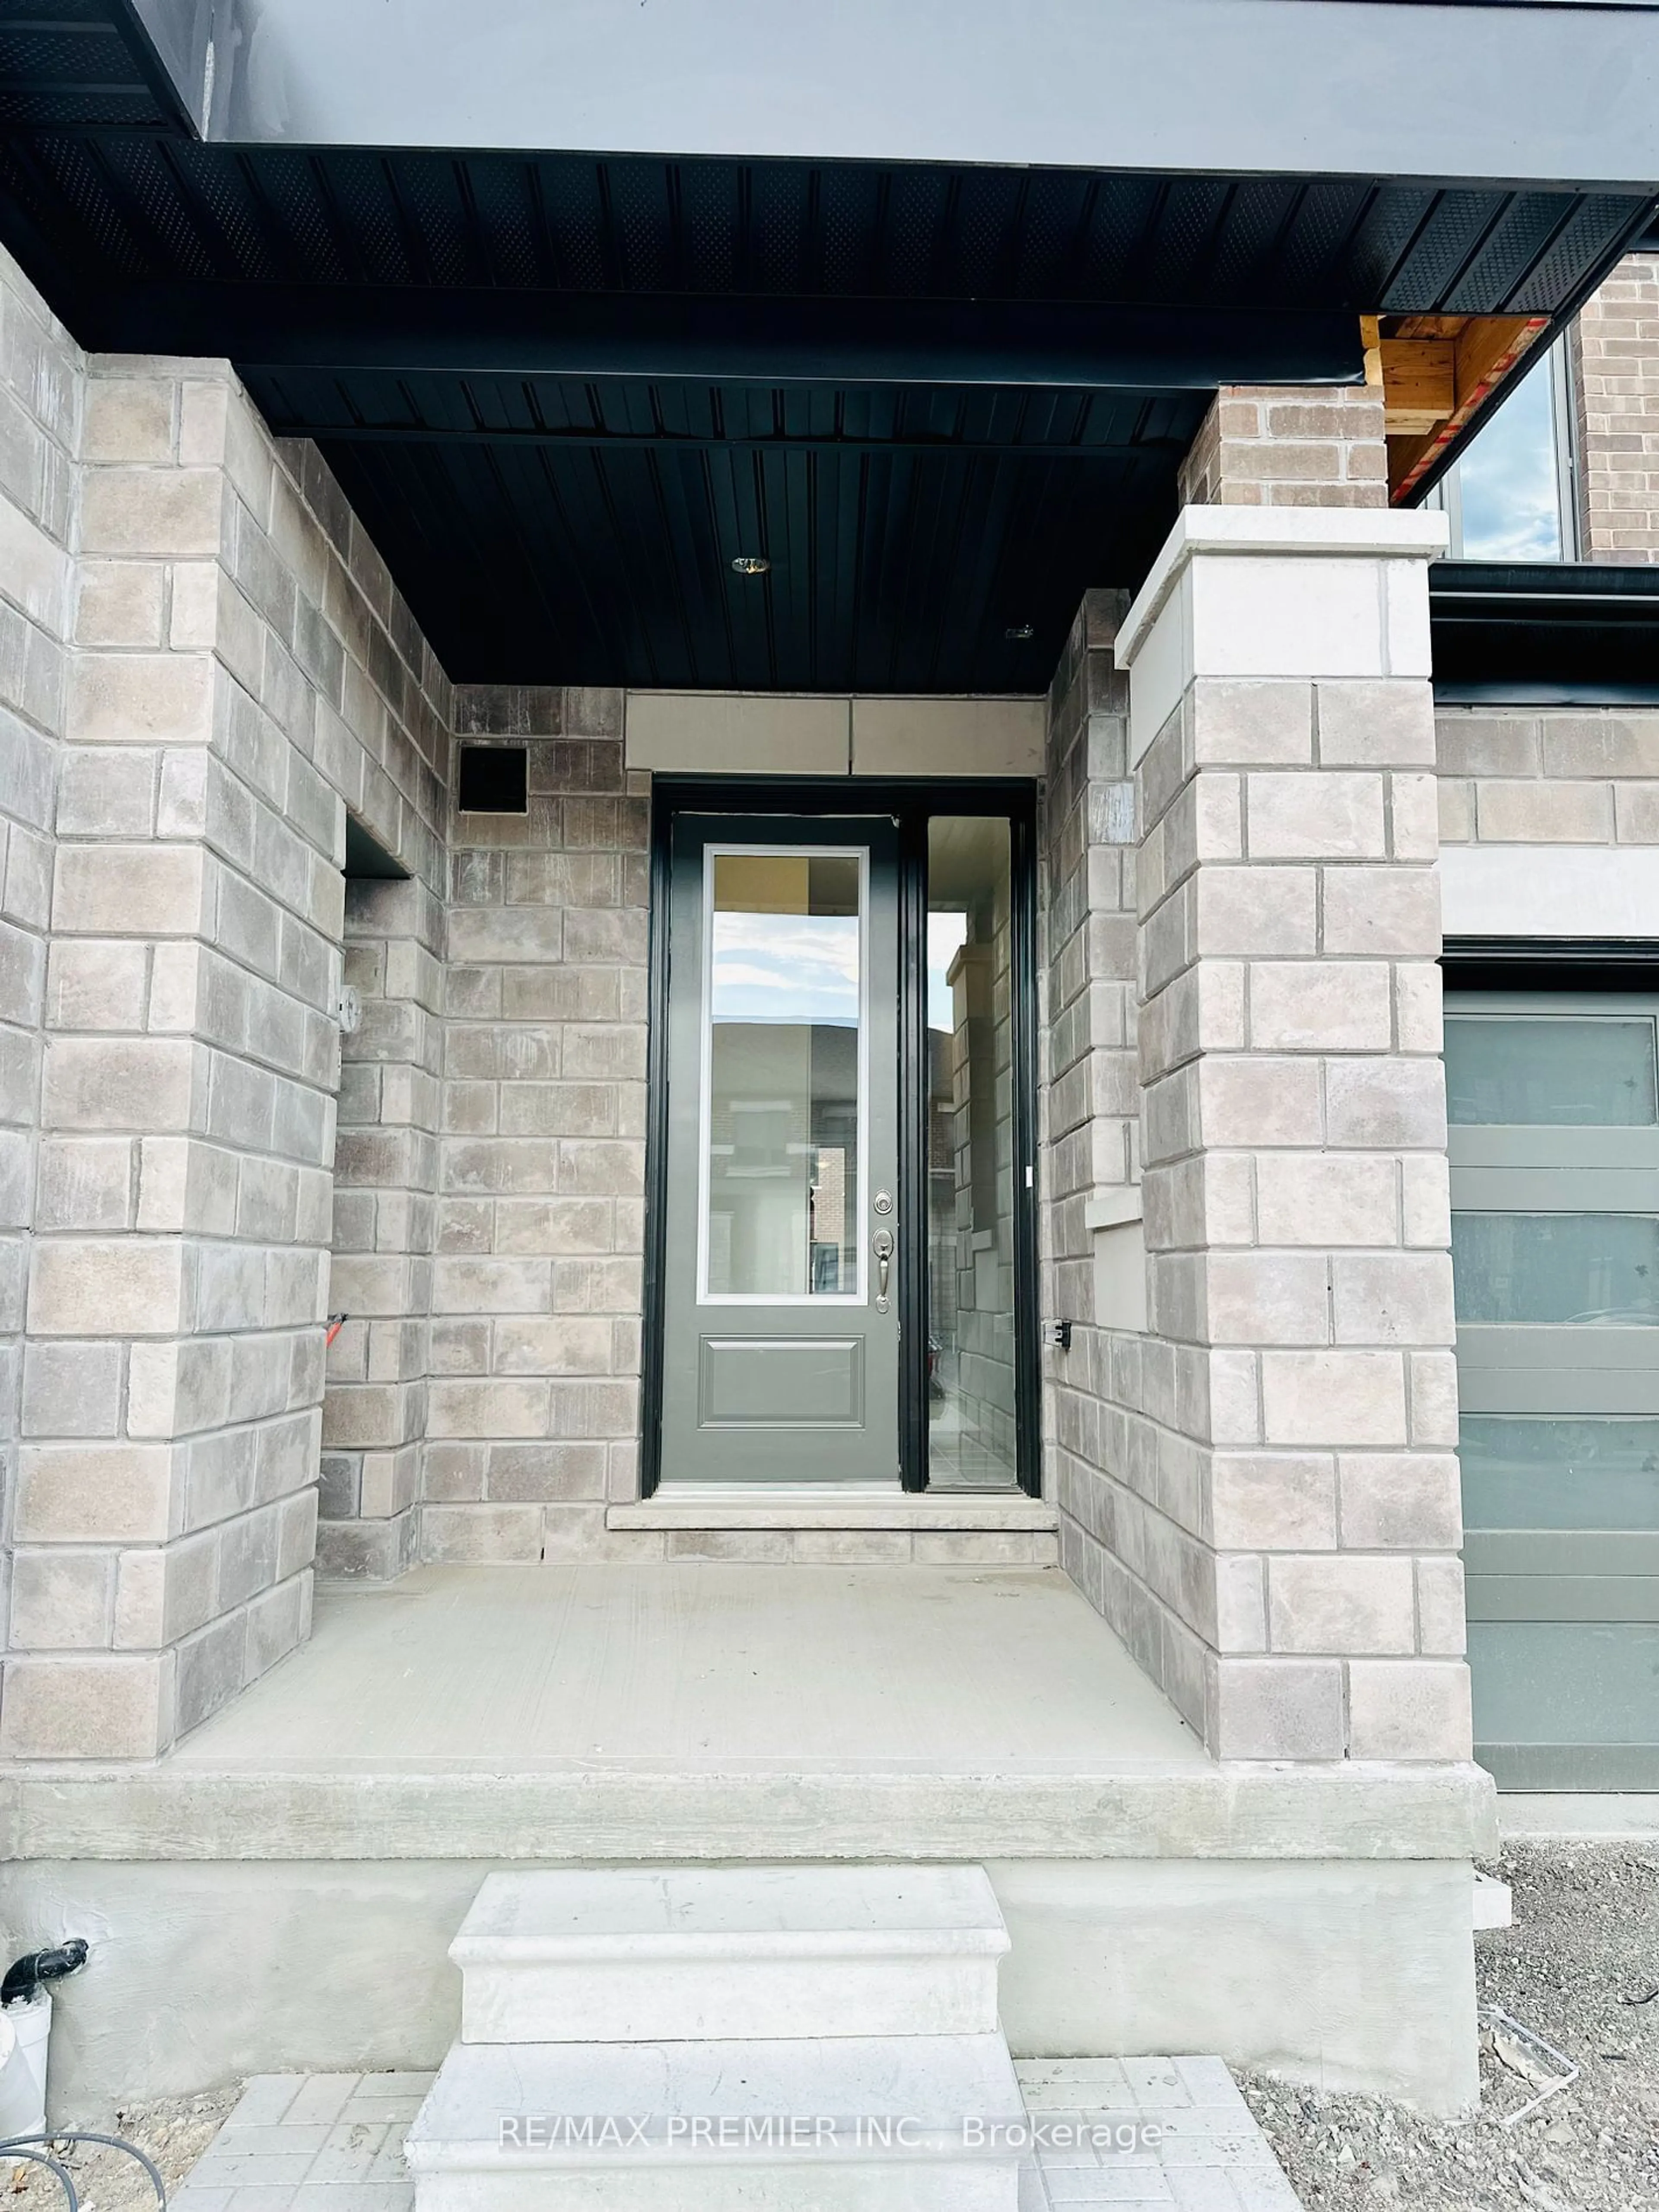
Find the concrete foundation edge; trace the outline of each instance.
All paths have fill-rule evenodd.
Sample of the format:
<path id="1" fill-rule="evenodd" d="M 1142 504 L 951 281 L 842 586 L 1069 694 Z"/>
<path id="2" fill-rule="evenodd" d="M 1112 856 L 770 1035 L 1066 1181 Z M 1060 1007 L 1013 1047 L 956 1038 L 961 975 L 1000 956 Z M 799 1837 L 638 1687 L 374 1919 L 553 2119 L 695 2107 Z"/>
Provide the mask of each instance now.
<path id="1" fill-rule="evenodd" d="M 967 1774 L 905 1771 L 531 1771 L 502 1776 L 465 1771 L 195 1771 L 173 1762 L 161 1769 L 14 1773 L 0 1781 L 0 1860 L 210 1860 L 243 1857 L 252 1837 L 264 1860 L 442 1859 L 514 1861 L 792 1859 L 1195 1858 L 1296 1860 L 1482 1859 L 1497 1852 L 1496 1799 L 1490 1777 L 1474 1765 L 1200 1766 L 1139 1772 Z"/>
<path id="2" fill-rule="evenodd" d="M 1001 1974 L 1001 2016 L 1018 2057 L 1207 2051 L 1327 2088 L 1388 2093 L 1440 2113 L 1467 2108 L 1477 2095 L 1470 1867 L 1459 1860 L 1284 1862 L 1021 1859 L 987 1864 L 1013 1942 Z M 52 2112 L 58 2124 L 106 2120 L 118 2103 L 199 2089 L 251 2072 L 434 2067 L 458 2029 L 460 1981 L 445 1951 L 492 1861 L 37 1862 L 9 1870 L 3 1924 L 11 1952 L 80 1934 L 93 1946 L 88 1970 L 64 1992 L 52 2045 Z"/>

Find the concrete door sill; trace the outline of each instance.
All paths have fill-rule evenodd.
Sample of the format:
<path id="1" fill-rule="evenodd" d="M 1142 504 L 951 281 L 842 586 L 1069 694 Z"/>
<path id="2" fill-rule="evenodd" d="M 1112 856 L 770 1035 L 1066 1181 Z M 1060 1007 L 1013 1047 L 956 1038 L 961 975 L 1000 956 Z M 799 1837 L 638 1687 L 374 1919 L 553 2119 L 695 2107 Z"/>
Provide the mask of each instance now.
<path id="1" fill-rule="evenodd" d="M 867 1488 L 816 1491 L 803 1486 L 756 1488 L 747 1494 L 735 1486 L 664 1485 L 650 1498 L 608 1505 L 605 1525 L 617 1530 L 786 1530 L 789 1529 L 1048 1531 L 1057 1527 L 1057 1511 L 1051 1504 L 1018 1493 L 876 1492 Z"/>

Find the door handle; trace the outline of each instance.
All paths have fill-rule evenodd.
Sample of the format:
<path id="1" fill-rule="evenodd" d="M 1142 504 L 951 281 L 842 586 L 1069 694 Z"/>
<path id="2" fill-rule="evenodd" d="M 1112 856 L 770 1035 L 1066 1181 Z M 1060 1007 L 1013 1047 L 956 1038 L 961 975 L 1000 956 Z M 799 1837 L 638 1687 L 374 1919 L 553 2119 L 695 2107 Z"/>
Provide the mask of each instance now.
<path id="1" fill-rule="evenodd" d="M 890 1267 L 895 1247 L 894 1237 L 890 1230 L 884 1228 L 878 1231 L 872 1240 L 872 1249 L 878 1263 L 878 1306 L 879 1310 L 886 1310 Z"/>

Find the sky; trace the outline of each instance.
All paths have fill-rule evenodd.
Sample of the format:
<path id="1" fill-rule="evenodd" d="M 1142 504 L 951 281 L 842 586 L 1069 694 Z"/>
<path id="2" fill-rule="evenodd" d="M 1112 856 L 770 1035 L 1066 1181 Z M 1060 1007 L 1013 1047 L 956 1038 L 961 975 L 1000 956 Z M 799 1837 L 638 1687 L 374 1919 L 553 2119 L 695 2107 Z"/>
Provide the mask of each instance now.
<path id="1" fill-rule="evenodd" d="M 856 1026 L 859 1017 L 860 925 L 857 915 L 805 915 L 719 911 L 713 915 L 713 1018 L 718 1022 L 766 1022 Z"/>

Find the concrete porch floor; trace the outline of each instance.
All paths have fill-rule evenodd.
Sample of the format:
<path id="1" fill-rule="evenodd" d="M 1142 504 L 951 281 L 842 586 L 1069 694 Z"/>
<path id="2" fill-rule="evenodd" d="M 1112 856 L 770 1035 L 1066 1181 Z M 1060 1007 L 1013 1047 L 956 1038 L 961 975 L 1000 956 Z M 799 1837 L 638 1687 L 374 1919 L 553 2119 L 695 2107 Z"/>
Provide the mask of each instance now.
<path id="1" fill-rule="evenodd" d="M 1109 1766 L 1121 1771 L 1206 1767 L 1204 1748 L 1072 1583 L 1057 1571 L 736 1565 L 702 1561 L 635 1565 L 424 1567 L 386 1587 L 319 1589 L 312 1641 L 185 1740 L 169 1762 L 179 1769 L 531 1771 L 547 1770 L 1060 1773 Z"/>
<path id="2" fill-rule="evenodd" d="M 1491 1783 L 1471 1766 L 1218 1765 L 1069 1579 L 1057 1569 L 741 1565 L 700 1560 L 622 1565 L 428 1566 L 388 1585 L 323 1588 L 311 1640 L 155 1764 L 0 1766 L 0 1858 L 238 1859 L 254 1832 L 270 1858 L 1010 1857 L 1464 1857 L 1491 1826 Z"/>

